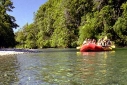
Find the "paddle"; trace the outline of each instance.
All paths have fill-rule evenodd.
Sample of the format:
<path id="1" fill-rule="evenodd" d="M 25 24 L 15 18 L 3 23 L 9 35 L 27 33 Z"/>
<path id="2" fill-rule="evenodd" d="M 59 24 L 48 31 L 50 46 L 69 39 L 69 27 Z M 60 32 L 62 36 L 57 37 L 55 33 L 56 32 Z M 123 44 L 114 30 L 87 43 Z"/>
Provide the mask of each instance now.
<path id="1" fill-rule="evenodd" d="M 108 48 L 113 49 L 115 48 L 115 45 L 112 45 Z"/>
<path id="2" fill-rule="evenodd" d="M 115 48 L 115 45 L 111 45 L 111 48 Z"/>

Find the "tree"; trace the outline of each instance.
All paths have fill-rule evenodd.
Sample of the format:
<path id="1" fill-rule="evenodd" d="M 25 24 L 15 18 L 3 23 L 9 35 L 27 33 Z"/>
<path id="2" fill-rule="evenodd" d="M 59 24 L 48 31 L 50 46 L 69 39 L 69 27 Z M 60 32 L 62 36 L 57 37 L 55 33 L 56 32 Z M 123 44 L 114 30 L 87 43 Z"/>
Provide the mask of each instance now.
<path id="1" fill-rule="evenodd" d="M 16 43 L 15 42 L 13 28 L 17 28 L 19 26 L 14 22 L 16 21 L 14 17 L 8 14 L 7 15 L 7 11 L 12 12 L 13 7 L 14 9 L 13 3 L 9 0 L 1 0 L 0 3 L 0 31 L 1 29 L 0 34 L 0 41 L 3 41 L 1 42 L 0 43 L 0 47 L 14 47 Z"/>
<path id="2" fill-rule="evenodd" d="M 28 34 L 25 39 L 25 45 L 29 47 L 34 47 L 33 42 L 35 43 L 38 48 L 51 47 L 76 47 L 77 45 L 81 45 L 85 38 L 93 38 L 98 39 L 106 35 L 106 36 L 112 40 L 118 45 L 127 45 L 127 36 L 126 38 L 127 31 L 126 33 L 127 27 L 126 29 L 127 23 L 127 13 L 126 9 L 127 7 L 125 2 L 127 2 L 126 0 L 48 0 L 46 3 L 41 6 L 35 14 L 34 19 L 34 23 L 33 21 L 32 25 L 28 25 L 25 29 L 23 27 L 23 32 Z M 1 33 L 5 33 L 3 29 L 0 29 Z M 36 33 L 33 37 L 34 32 L 36 32 Z"/>
<path id="3" fill-rule="evenodd" d="M 113 27 L 113 28 L 116 33 L 117 37 L 115 38 L 117 38 L 116 43 L 119 45 L 123 46 L 127 45 L 127 2 L 123 4 L 122 4 L 121 8 L 123 11 L 121 17 L 119 17 L 114 26 Z"/>

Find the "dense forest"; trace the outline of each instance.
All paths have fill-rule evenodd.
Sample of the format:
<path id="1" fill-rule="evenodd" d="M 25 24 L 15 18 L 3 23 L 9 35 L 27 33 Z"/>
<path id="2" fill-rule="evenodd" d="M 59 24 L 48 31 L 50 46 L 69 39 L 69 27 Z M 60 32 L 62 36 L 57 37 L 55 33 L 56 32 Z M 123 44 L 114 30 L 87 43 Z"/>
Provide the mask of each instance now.
<path id="1" fill-rule="evenodd" d="M 81 45 L 85 38 L 94 38 L 98 40 L 100 38 L 105 36 L 105 35 L 109 38 L 118 46 L 127 46 L 127 1 L 125 0 L 49 0 L 44 4 L 40 6 L 40 7 L 34 15 L 34 22 L 29 24 L 27 23 L 17 32 L 15 34 L 15 39 L 17 43 L 16 47 L 27 48 L 37 48 L 60 47 L 65 48 L 70 47 L 68 48 L 75 47 Z M 11 36 L 13 40 L 14 41 L 13 37 L 14 37 L 13 33 L 9 31 L 11 30 L 12 32 L 12 28 L 17 26 L 14 22 L 14 18 L 6 14 L 6 11 L 1 11 L 0 17 L 1 16 L 3 16 L 0 22 L 1 25 L 0 30 L 4 31 L 2 35 L 0 32 L 0 39 L 9 39 Z M 9 9 L 14 8 L 10 5 L 12 4 L 6 6 L 4 1 L 1 8 L 7 10 L 7 8 Z M 3 21 L 5 17 L 9 17 L 5 23 L 4 25 Z M 12 41 L 12 40 L 7 41 L 6 44 L 11 44 L 9 41 Z M 0 44 L 3 45 L 2 41 Z M 8 1 L 10 0 L 5 0 Z M 12 46 L 14 45 L 13 43 Z"/>
<path id="2" fill-rule="evenodd" d="M 12 12 L 13 7 L 14 9 L 13 3 L 9 0 L 0 0 L 0 48 L 3 47 L 14 47 L 16 45 L 15 36 L 13 30 L 13 28 L 17 28 L 19 26 L 14 22 L 16 21 L 14 17 L 8 14 L 7 12 Z"/>
<path id="3" fill-rule="evenodd" d="M 19 46 L 21 47 L 28 48 L 35 48 L 54 47 L 75 47 L 79 45 L 81 45 L 85 38 L 93 38 L 98 39 L 106 35 L 109 38 L 117 45 L 120 46 L 126 46 L 127 44 L 127 1 L 125 0 L 49 0 L 44 4 L 42 5 L 34 15 L 34 21 L 33 23 L 24 25 L 24 27 L 16 33 L 16 41 L 19 42 Z"/>

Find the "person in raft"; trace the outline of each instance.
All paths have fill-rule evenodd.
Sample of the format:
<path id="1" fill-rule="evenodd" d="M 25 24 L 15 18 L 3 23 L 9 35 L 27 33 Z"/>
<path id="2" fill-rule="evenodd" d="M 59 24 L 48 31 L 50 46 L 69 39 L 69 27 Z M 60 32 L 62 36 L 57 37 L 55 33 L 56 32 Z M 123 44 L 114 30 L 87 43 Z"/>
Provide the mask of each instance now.
<path id="1" fill-rule="evenodd" d="M 93 43 L 103 47 L 108 47 L 112 45 L 112 41 L 111 43 L 110 39 L 106 39 L 102 38 L 98 40 L 98 41 L 97 43 L 95 39 L 90 39 L 86 38 L 83 43 L 84 46 L 84 44 Z"/>
<path id="2" fill-rule="evenodd" d="M 86 44 L 87 44 L 88 40 L 87 38 L 83 41 L 83 45 Z"/>
<path id="3" fill-rule="evenodd" d="M 101 38 L 103 39 L 99 39 L 97 43 L 97 45 L 99 45 L 103 47 L 108 47 L 112 45 L 112 41 L 111 43 L 110 39 L 105 39 Z"/>
<path id="4" fill-rule="evenodd" d="M 92 43 L 96 44 L 96 40 L 94 39 L 88 39 L 86 38 L 83 43 L 83 45 L 86 44 Z"/>

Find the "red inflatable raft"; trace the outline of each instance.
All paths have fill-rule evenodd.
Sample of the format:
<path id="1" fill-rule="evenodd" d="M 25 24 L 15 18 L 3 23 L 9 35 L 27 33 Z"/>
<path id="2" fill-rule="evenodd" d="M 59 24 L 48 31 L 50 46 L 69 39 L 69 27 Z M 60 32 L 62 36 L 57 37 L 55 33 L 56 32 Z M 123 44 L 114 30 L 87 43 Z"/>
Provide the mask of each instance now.
<path id="1" fill-rule="evenodd" d="M 84 52 L 95 51 L 95 52 L 98 51 L 109 51 L 113 49 L 110 47 L 105 47 L 99 46 L 95 44 L 91 43 L 88 44 L 85 44 L 81 46 L 80 51 L 80 52 Z"/>

